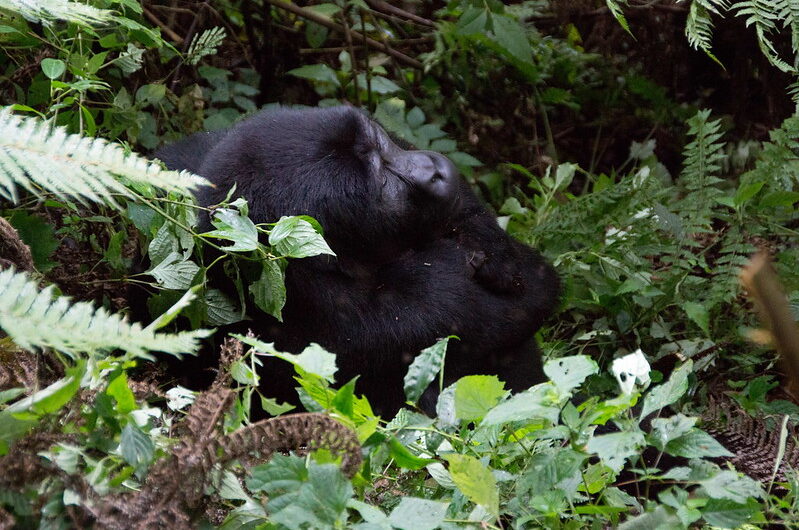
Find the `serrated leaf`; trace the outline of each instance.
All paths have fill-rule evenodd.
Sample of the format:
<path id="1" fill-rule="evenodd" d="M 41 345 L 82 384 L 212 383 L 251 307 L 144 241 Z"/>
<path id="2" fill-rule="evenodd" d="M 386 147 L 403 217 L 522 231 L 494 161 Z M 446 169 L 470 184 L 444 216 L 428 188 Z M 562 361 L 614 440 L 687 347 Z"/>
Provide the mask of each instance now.
<path id="1" fill-rule="evenodd" d="M 542 384 L 520 393 L 501 403 L 489 411 L 482 420 L 481 425 L 497 425 L 514 421 L 541 419 L 554 423 L 558 420 L 560 409 L 552 400 L 553 389 L 550 385 Z"/>
<path id="2" fill-rule="evenodd" d="M 692 417 L 688 417 L 682 414 L 678 414 L 669 418 L 656 418 L 652 420 L 652 430 L 648 438 L 651 444 L 658 449 L 662 451 L 670 441 L 675 439 L 690 431 L 696 423 L 697 418 Z"/>
<path id="3" fill-rule="evenodd" d="M 699 326 L 706 335 L 710 336 L 709 321 L 709 313 L 706 307 L 700 303 L 688 301 L 683 304 L 683 308 L 690 319 Z"/>
<path id="4" fill-rule="evenodd" d="M 334 382 L 334 375 L 337 369 L 335 363 L 336 356 L 323 348 L 317 344 L 313 343 L 307 347 L 299 354 L 293 354 L 277 351 L 271 343 L 266 343 L 254 338 L 241 335 L 233 334 L 233 337 L 238 339 L 252 347 L 257 351 L 276 357 L 291 363 L 305 372 L 316 375 L 330 382 Z"/>
<path id="5" fill-rule="evenodd" d="M 274 247 L 274 252 L 281 256 L 297 258 L 309 257 L 323 254 L 336 255 L 321 235 L 316 231 L 311 223 L 300 217 L 289 217 L 283 216 L 269 233 L 269 244 Z"/>
<path id="6" fill-rule="evenodd" d="M 195 276 L 201 268 L 192 261 L 185 260 L 181 254 L 177 252 L 172 252 L 166 258 L 153 268 L 148 271 L 148 274 L 152 275 L 161 286 L 167 289 L 184 290 L 189 289 Z"/>
<path id="7" fill-rule="evenodd" d="M 516 59 L 524 63 L 532 63 L 532 50 L 526 34 L 519 22 L 510 17 L 496 14 L 492 14 L 491 19 L 493 26 L 493 33 L 494 39 L 500 46 L 504 50 Z"/>
<path id="8" fill-rule="evenodd" d="M 646 417 L 651 413 L 661 409 L 675 402 L 684 395 L 688 387 L 688 376 L 692 373 L 693 361 L 689 359 L 674 371 L 667 382 L 652 388 L 647 393 L 642 407 L 641 416 L 642 419 Z"/>
<path id="9" fill-rule="evenodd" d="M 217 229 L 206 233 L 203 236 L 226 240 L 233 241 L 233 245 L 223 247 L 223 250 L 231 252 L 243 252 L 255 250 L 258 246 L 258 232 L 253 222 L 241 212 L 230 208 L 222 208 L 215 210 L 212 223 Z"/>
<path id="10" fill-rule="evenodd" d="M 144 329 L 149 330 L 157 330 L 167 325 L 175 319 L 179 315 L 182 310 L 190 305 L 192 301 L 196 299 L 196 294 L 202 286 L 200 285 L 196 285 L 185 292 L 178 301 L 173 304 L 167 311 L 163 313 L 149 325 Z"/>
<path id="11" fill-rule="evenodd" d="M 762 498 L 764 494 L 760 483 L 746 476 L 740 476 L 737 472 L 729 470 L 724 470 L 708 479 L 700 482 L 708 496 L 717 499 L 726 499 L 738 503 L 745 503 L 748 498 Z"/>
<path id="12" fill-rule="evenodd" d="M 208 289 L 205 294 L 203 300 L 206 306 L 206 319 L 209 324 L 215 326 L 225 325 L 240 322 L 244 316 L 233 300 L 219 289 Z"/>
<path id="13" fill-rule="evenodd" d="M 506 393 L 503 382 L 495 376 L 477 375 L 462 377 L 455 385 L 455 407 L 457 419 L 466 420 L 475 420 L 483 417 L 489 410 L 495 406 Z"/>
<path id="14" fill-rule="evenodd" d="M 639 454 L 640 450 L 645 444 L 644 434 L 639 431 L 621 432 L 595 436 L 590 439 L 587 445 L 587 450 L 597 454 L 602 462 L 613 470 L 618 473 L 622 469 L 627 458 Z"/>
<path id="15" fill-rule="evenodd" d="M 711 436 L 702 430 L 694 428 L 683 435 L 669 441 L 665 448 L 666 452 L 672 455 L 688 458 L 719 457 L 735 456 Z"/>
<path id="16" fill-rule="evenodd" d="M 399 503 L 394 509 L 389 516 L 389 521 L 393 527 L 402 530 L 433 530 L 443 523 L 449 503 L 445 503 L 429 500 L 411 497 L 402 497 Z"/>
<path id="17" fill-rule="evenodd" d="M 255 282 L 250 285 L 248 289 L 253 296 L 253 300 L 258 307 L 268 314 L 273 316 L 282 322 L 282 309 L 286 301 L 286 289 L 283 271 L 277 261 L 267 260 L 262 261 L 263 268 L 260 278 Z"/>
<path id="18" fill-rule="evenodd" d="M 580 386 L 588 376 L 598 373 L 599 369 L 597 363 L 587 356 L 579 355 L 549 361 L 545 364 L 543 369 L 548 378 L 553 382 L 561 393 L 565 394 Z"/>
<path id="19" fill-rule="evenodd" d="M 491 471 L 475 458 L 468 455 L 456 454 L 448 454 L 443 456 L 449 463 L 449 472 L 452 479 L 460 491 L 471 501 L 486 508 L 492 516 L 497 517 L 499 510 L 499 496 L 496 481 Z"/>
<path id="20" fill-rule="evenodd" d="M 132 423 L 128 423 L 122 430 L 119 448 L 120 453 L 125 461 L 133 467 L 141 471 L 147 468 L 154 455 L 154 444 L 150 438 Z"/>
<path id="21" fill-rule="evenodd" d="M 433 345 L 423 350 L 415 358 L 409 367 L 404 379 L 404 392 L 408 401 L 416 403 L 421 396 L 443 367 L 448 343 L 451 337 L 447 337 L 438 341 Z"/>

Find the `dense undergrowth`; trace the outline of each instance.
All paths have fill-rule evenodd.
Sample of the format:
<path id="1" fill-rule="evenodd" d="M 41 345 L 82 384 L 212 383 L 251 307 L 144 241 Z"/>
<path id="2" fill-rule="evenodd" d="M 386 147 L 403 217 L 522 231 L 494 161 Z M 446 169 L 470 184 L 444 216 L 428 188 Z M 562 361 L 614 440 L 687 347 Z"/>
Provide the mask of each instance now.
<path id="1" fill-rule="evenodd" d="M 799 42 L 799 3 L 795 0 L 592 1 L 503 3 L 495 1 L 414 2 L 412 12 L 381 1 L 296 2 L 0 1 L 0 163 L 0 325 L 6 336 L 0 340 L 0 527 L 357 528 L 636 528 L 799 524 L 796 429 L 799 413 L 790 375 L 782 372 L 738 280 L 741 268 L 756 251 L 769 255 L 799 320 L 799 118 L 793 115 Z M 314 219 L 291 216 L 271 225 L 255 225 L 247 218 L 248 204 L 234 196 L 215 213 L 213 232 L 196 232 L 195 176 L 166 171 L 143 156 L 163 142 L 197 130 L 221 128 L 269 103 L 328 105 L 345 101 L 366 108 L 391 132 L 417 146 L 446 153 L 495 209 L 511 234 L 537 247 L 554 262 L 566 286 L 561 310 L 540 333 L 548 382 L 510 397 L 497 377 L 474 374 L 441 391 L 436 419 L 421 414 L 412 406 L 445 363 L 446 339 L 419 354 L 405 379 L 409 406 L 393 418 L 376 418 L 356 382 L 335 380 L 335 356 L 314 345 L 298 356 L 280 352 L 251 335 L 225 339 L 219 328 L 244 320 L 248 304 L 278 317 L 285 300 L 283 275 L 287 261 L 330 252 Z M 714 95 L 733 79 L 755 79 L 773 70 L 783 83 L 760 121 L 714 108 Z M 219 349 L 218 373 L 209 389 L 198 393 L 178 385 L 160 369 L 165 358 L 197 355 Z M 257 371 L 264 354 L 293 364 L 306 416 L 270 398 L 268 375 Z M 712 70 L 711 82 L 689 96 L 655 83 L 651 62 L 668 60 Z M 664 37 L 685 31 L 685 48 L 645 60 L 635 54 L 637 24 Z M 753 41 L 760 54 L 729 63 L 713 44 L 714 23 L 726 31 L 737 21 L 737 39 Z M 233 299 L 210 281 L 221 268 L 236 280 L 239 296 Z M 210 262 L 202 250 L 212 244 L 224 252 Z M 610 368 L 633 374 L 621 385 Z M 251 422 L 263 409 L 278 419 Z M 592 49 L 595 34 L 613 37 Z"/>

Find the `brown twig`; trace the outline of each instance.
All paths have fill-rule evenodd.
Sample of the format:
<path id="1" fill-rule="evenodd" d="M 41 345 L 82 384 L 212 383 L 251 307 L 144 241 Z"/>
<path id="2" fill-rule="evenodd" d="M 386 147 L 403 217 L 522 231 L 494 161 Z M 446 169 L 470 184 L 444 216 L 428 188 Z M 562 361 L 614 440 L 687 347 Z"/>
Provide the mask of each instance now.
<path id="1" fill-rule="evenodd" d="M 286 2 L 282 0 L 266 0 L 267 3 L 276 7 L 282 9 L 326 27 L 344 33 L 344 28 L 340 25 L 327 18 L 307 9 Z M 393 57 L 398 61 L 413 68 L 422 69 L 423 66 L 421 62 L 400 52 L 393 49 L 387 45 L 365 36 L 360 33 L 355 31 L 351 31 L 352 38 L 384 52 Z"/>
<path id="2" fill-rule="evenodd" d="M 381 12 L 388 13 L 415 23 L 429 27 L 435 27 L 435 22 L 404 10 L 392 5 L 385 1 L 381 0 L 366 0 L 367 4 L 373 9 Z"/>
<path id="3" fill-rule="evenodd" d="M 152 22 L 161 28 L 174 43 L 179 46 L 184 43 L 184 39 L 179 35 L 173 31 L 170 27 L 160 20 L 156 15 L 151 12 L 146 8 L 143 8 L 143 14 Z"/>

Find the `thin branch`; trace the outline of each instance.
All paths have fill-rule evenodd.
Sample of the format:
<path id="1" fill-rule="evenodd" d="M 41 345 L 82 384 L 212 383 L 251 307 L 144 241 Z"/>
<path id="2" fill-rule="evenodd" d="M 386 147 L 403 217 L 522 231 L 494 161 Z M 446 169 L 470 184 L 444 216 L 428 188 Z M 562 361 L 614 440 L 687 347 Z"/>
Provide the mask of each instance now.
<path id="1" fill-rule="evenodd" d="M 282 0 L 266 0 L 267 3 L 276 7 L 282 9 L 326 27 L 344 33 L 344 28 L 340 25 L 327 18 L 307 9 L 286 2 Z M 386 53 L 407 66 L 418 69 L 423 69 L 423 64 L 419 61 L 400 52 L 393 49 L 386 44 L 382 43 L 355 31 L 351 31 L 351 35 L 353 39 L 366 44 L 370 46 Z"/>
<path id="2" fill-rule="evenodd" d="M 159 19 L 156 15 L 151 12 L 146 8 L 143 8 L 143 14 L 153 23 L 160 27 L 169 37 L 175 44 L 179 46 L 184 43 L 184 39 L 176 33 L 167 25 Z"/>
<path id="3" fill-rule="evenodd" d="M 391 14 L 428 27 L 435 27 L 435 22 L 404 10 L 392 5 L 385 1 L 381 0 L 366 0 L 367 4 L 375 10 Z"/>

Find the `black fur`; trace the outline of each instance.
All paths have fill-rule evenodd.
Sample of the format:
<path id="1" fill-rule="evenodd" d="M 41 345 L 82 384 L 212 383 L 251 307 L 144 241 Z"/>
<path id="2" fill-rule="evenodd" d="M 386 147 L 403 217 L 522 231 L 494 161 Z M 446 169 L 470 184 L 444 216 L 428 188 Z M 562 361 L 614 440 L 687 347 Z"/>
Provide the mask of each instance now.
<path id="1" fill-rule="evenodd" d="M 247 199 L 254 222 L 273 222 L 283 215 L 309 214 L 325 228 L 325 238 L 338 257 L 322 256 L 290 261 L 286 274 L 287 299 L 282 324 L 263 314 L 255 315 L 254 331 L 286 351 L 297 351 L 312 341 L 337 354 L 339 383 L 361 374 L 356 390 L 366 394 L 379 413 L 391 414 L 404 403 L 403 376 L 415 353 L 452 333 L 462 340 L 451 341 L 445 369 L 447 382 L 472 373 L 496 374 L 517 392 L 542 379 L 540 356 L 533 335 L 558 302 L 559 282 L 555 273 L 536 251 L 508 237 L 447 159 L 438 153 L 400 149 L 379 125 L 354 108 L 338 107 L 325 109 L 282 109 L 263 111 L 223 132 L 196 134 L 155 153 L 172 169 L 191 169 L 217 185 L 199 192 L 198 201 L 205 206 L 221 202 L 235 182 L 237 195 Z"/>

